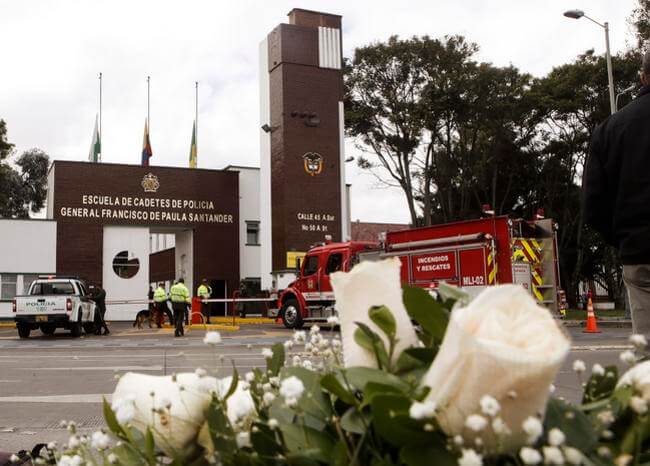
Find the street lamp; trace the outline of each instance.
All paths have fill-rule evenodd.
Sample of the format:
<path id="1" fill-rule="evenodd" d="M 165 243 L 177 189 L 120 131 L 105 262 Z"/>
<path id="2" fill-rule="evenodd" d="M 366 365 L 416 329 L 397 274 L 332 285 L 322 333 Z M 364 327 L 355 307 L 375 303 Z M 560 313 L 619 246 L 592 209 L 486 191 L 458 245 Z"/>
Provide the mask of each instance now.
<path id="1" fill-rule="evenodd" d="M 606 54 L 608 77 L 609 86 L 610 106 L 611 112 L 612 114 L 616 112 L 616 107 L 614 86 L 613 79 L 609 37 L 609 27 L 608 22 L 600 23 L 587 15 L 581 10 L 575 9 L 564 12 L 564 16 L 573 19 L 579 19 L 584 17 L 601 27 L 605 29 L 606 50 Z"/>

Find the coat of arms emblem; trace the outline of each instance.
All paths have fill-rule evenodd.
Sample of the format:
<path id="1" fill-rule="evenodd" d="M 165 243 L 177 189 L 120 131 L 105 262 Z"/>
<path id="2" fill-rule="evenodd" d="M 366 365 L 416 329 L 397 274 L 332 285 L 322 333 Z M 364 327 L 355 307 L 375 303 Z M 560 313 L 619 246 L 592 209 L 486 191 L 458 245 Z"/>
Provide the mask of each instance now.
<path id="1" fill-rule="evenodd" d="M 321 173 L 323 168 L 323 157 L 319 154 L 315 152 L 308 152 L 303 155 L 303 159 L 305 172 L 311 176 L 317 175 Z"/>
<path id="2" fill-rule="evenodd" d="M 156 193 L 160 185 L 157 177 L 151 173 L 149 173 L 143 177 L 141 184 L 145 192 L 151 192 Z"/>

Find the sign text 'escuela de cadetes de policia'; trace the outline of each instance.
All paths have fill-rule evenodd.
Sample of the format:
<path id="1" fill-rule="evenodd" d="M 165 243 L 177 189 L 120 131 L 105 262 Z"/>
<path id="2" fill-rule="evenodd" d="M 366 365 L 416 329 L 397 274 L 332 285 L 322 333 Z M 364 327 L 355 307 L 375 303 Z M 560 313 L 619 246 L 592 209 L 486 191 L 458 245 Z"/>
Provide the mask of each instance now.
<path id="1" fill-rule="evenodd" d="M 172 199 L 166 198 L 152 198 L 125 196 L 92 195 L 81 194 L 81 201 L 82 207 L 61 206 L 59 211 L 60 217 L 95 218 L 109 220 L 117 219 L 124 220 L 132 220 L 193 223 L 233 223 L 234 219 L 232 214 L 217 213 L 213 200 Z"/>

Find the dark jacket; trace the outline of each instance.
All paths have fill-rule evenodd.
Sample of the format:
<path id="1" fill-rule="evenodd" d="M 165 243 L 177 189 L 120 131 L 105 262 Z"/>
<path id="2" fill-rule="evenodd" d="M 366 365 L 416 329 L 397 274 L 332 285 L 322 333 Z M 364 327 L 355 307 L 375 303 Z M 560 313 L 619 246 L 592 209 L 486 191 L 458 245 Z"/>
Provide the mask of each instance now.
<path id="1" fill-rule="evenodd" d="M 587 162 L 583 179 L 583 189 L 585 216 L 586 223 L 601 233 L 607 242 L 618 248 L 622 264 L 650 264 L 650 86 L 646 86 L 641 91 L 638 97 L 618 112 L 611 116 L 594 131 L 591 143 L 591 152 Z"/>

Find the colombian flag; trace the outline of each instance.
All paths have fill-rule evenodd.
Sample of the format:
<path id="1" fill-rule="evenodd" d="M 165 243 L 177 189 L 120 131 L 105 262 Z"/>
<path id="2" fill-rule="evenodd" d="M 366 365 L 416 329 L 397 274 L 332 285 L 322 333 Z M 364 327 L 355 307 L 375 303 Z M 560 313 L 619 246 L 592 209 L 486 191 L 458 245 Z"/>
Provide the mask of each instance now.
<path id="1" fill-rule="evenodd" d="M 149 166 L 149 158 L 152 157 L 152 150 L 150 142 L 148 124 L 147 118 L 145 120 L 144 136 L 143 141 L 142 158 L 141 162 L 142 166 Z"/>
<path id="2" fill-rule="evenodd" d="M 196 122 L 194 122 L 193 126 L 191 144 L 190 152 L 189 157 L 189 164 L 190 168 L 196 168 L 197 162 L 197 158 L 196 135 Z"/>

